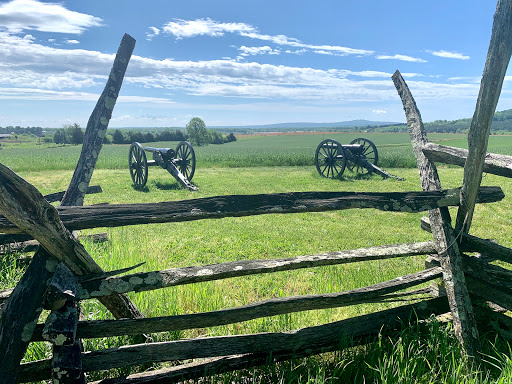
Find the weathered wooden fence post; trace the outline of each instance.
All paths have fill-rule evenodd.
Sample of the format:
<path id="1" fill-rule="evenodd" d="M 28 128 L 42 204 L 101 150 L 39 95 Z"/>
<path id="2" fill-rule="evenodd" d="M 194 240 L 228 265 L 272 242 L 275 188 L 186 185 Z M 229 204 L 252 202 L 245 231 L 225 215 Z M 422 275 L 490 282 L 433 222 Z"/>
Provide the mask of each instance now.
<path id="1" fill-rule="evenodd" d="M 84 140 L 80 157 L 68 189 L 65 194 L 61 202 L 62 205 L 82 205 L 84 197 L 99 155 L 101 150 L 111 116 L 114 107 L 121 88 L 125 73 L 135 45 L 135 39 L 126 33 L 123 37 L 115 58 L 107 83 L 89 119 L 84 137 Z"/>
<path id="2" fill-rule="evenodd" d="M 512 52 L 512 0 L 499 0 L 494 19 L 491 39 L 475 111 L 468 134 L 468 145 L 469 152 L 465 164 L 460 207 L 457 214 L 456 229 L 468 233 L 471 223 L 476 201 L 476 193 L 481 182 L 490 129 L 500 94 L 502 86 Z"/>
<path id="3" fill-rule="evenodd" d="M 77 326 L 79 319 L 79 308 L 77 304 L 77 280 L 75 275 L 61 262 L 57 267 L 47 294 L 47 307 L 52 310 L 45 323 L 43 334 L 44 339 L 53 344 L 52 374 L 53 382 L 61 384 L 80 384 L 86 382 L 85 375 L 82 370 L 81 353 L 82 346 L 80 341 L 76 338 Z"/>
<path id="4" fill-rule="evenodd" d="M 429 210 L 429 217 L 432 231 L 443 270 L 443 278 L 446 288 L 448 299 L 452 313 L 455 333 L 464 348 L 469 355 L 478 358 L 477 353 L 479 349 L 478 333 L 471 303 L 462 268 L 462 261 L 457 242 L 454 236 L 449 212 L 447 207 Z M 410 91 L 400 73 L 396 71 L 392 77 L 393 81 L 402 101 L 406 117 L 414 153 L 416 157 L 423 190 L 429 191 L 442 189 L 435 164 L 424 155 L 422 147 L 428 142 L 419 111 Z"/>

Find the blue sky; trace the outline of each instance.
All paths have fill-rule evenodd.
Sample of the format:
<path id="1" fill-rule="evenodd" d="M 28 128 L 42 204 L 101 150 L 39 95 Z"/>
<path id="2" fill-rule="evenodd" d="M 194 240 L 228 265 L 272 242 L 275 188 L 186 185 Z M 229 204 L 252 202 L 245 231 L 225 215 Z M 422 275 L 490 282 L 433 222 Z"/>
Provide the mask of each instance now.
<path id="1" fill-rule="evenodd" d="M 0 127 L 9 125 L 55 127 L 77 122 L 84 127 L 104 86 L 123 33 L 129 33 L 137 42 L 109 127 L 183 127 L 194 116 L 202 117 L 207 126 L 263 124 L 287 122 L 330 122 L 360 119 L 405 122 L 403 109 L 390 77 L 397 68 L 407 81 L 425 121 L 469 117 L 473 114 L 490 38 L 496 2 L 487 0 L 396 0 L 293 0 L 223 1 L 113 0 L 61 1 L 13 0 L 0 2 Z M 512 108 L 512 77 L 507 75 L 498 110 Z"/>

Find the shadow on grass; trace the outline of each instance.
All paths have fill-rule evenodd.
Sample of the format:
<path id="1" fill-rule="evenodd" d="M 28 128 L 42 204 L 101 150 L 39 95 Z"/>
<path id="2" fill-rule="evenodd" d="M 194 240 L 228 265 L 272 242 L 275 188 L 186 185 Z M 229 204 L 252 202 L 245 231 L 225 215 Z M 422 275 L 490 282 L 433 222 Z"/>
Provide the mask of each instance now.
<path id="1" fill-rule="evenodd" d="M 169 183 L 155 182 L 154 184 L 157 189 L 162 190 L 179 190 L 183 188 L 176 182 L 174 183 Z"/>
<path id="2" fill-rule="evenodd" d="M 137 191 L 147 193 L 149 192 L 149 188 L 147 186 L 141 187 L 134 185 L 132 185 L 132 188 Z"/>

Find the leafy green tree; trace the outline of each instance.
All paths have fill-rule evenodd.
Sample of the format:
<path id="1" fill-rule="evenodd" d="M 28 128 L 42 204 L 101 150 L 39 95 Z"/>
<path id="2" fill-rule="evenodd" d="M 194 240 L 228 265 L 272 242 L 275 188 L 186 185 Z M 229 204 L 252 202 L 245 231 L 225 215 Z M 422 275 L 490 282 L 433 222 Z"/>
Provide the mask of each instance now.
<path id="1" fill-rule="evenodd" d="M 67 139 L 66 132 L 64 128 L 63 128 L 55 131 L 53 138 L 53 141 L 57 144 L 65 144 L 67 143 Z"/>
<path id="2" fill-rule="evenodd" d="M 72 127 L 70 140 L 71 144 L 76 145 L 82 144 L 84 139 L 84 133 L 80 126 L 76 123 L 72 125 Z"/>
<path id="3" fill-rule="evenodd" d="M 208 131 L 210 138 L 210 143 L 215 144 L 222 144 L 224 143 L 224 139 L 221 133 L 214 130 L 208 130 Z"/>
<path id="4" fill-rule="evenodd" d="M 76 123 L 68 125 L 64 125 L 63 129 L 65 133 L 66 137 L 66 142 L 75 145 L 83 144 L 84 134 L 79 124 Z"/>
<path id="5" fill-rule="evenodd" d="M 194 144 L 199 146 L 208 144 L 209 140 L 209 135 L 205 124 L 203 120 L 198 117 L 194 117 L 189 122 L 186 127 L 186 132 L 190 141 Z"/>
<path id="6" fill-rule="evenodd" d="M 121 130 L 117 129 L 116 128 L 112 136 L 114 145 L 115 144 L 121 144 L 125 143 L 125 139 L 123 134 Z"/>

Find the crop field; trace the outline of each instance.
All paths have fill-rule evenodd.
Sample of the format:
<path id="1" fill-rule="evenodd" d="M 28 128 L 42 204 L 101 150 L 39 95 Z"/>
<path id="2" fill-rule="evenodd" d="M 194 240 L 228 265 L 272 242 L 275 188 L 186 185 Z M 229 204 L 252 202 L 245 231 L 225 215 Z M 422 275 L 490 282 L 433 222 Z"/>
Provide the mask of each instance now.
<path id="1" fill-rule="evenodd" d="M 390 213 L 367 209 L 316 213 L 282 214 L 88 230 L 83 233 L 108 232 L 109 241 L 101 244 L 86 243 L 86 248 L 105 270 L 114 270 L 145 262 L 137 271 L 150 271 L 168 268 L 250 259 L 280 258 L 388 244 L 430 240 L 432 236 L 420 229 L 419 220 L 426 214 Z M 198 162 L 193 182 L 199 187 L 198 193 L 182 189 L 167 172 L 159 168 L 150 168 L 147 188 L 140 190 L 133 189 L 127 167 L 128 145 L 104 145 L 90 185 L 102 185 L 103 193 L 86 196 L 85 204 L 171 201 L 221 195 L 289 192 L 296 191 L 416 191 L 421 189 L 408 134 L 334 134 L 328 136 L 346 144 L 357 137 L 369 137 L 377 146 L 382 165 L 388 172 L 404 177 L 405 181 L 374 176 L 362 180 L 347 172 L 340 181 L 319 177 L 313 164 L 315 148 L 324 137 L 320 134 L 245 137 L 233 143 L 195 148 Z M 405 326 L 394 338 L 381 338 L 365 347 L 349 347 L 334 353 L 217 376 L 210 382 L 233 383 L 344 383 L 507 383 L 512 382 L 512 354 L 504 340 L 482 336 L 485 358 L 482 367 L 472 370 L 463 358 L 450 326 L 433 319 L 426 324 Z M 424 269 L 424 257 L 404 258 L 250 276 L 168 288 L 156 291 L 128 295 L 146 316 L 162 316 L 207 311 L 236 306 L 275 297 L 338 292 L 365 286 Z M 13 146 L 0 150 L 0 161 L 32 183 L 44 194 L 67 189 L 81 147 L 18 148 Z M 155 334 L 151 337 L 156 341 L 175 340 L 179 338 L 292 330 L 333 321 L 390 307 L 398 303 L 381 303 L 288 314 L 217 327 Z M 512 248 L 510 233 L 512 222 L 512 181 L 486 174 L 483 185 L 501 185 L 506 197 L 502 202 L 477 206 L 471 233 L 484 238 L 493 238 L 501 244 Z M 15 266 L 16 253 L 0 256 L 0 290 L 14 286 L 23 271 Z M 440 167 L 440 176 L 444 189 L 461 186 L 462 168 Z M 131 342 L 129 338 L 90 339 L 84 344 L 87 350 L 119 346 Z M 98 302 L 91 300 L 83 303 L 83 314 L 88 319 L 104 319 L 110 316 Z M 512 137 L 490 137 L 489 151 L 512 155 Z M 48 358 L 51 352 L 48 344 L 34 342 L 26 356 L 26 361 Z M 446 145 L 466 147 L 466 136 L 434 134 L 428 138 Z M 114 375 L 97 371 L 88 376 L 90 381 Z M 177 143 L 151 143 L 151 146 L 173 146 Z M 116 375 L 134 372 L 125 369 L 115 371 Z"/>
<path id="2" fill-rule="evenodd" d="M 386 168 L 412 168 L 416 166 L 408 134 L 402 133 L 377 134 L 351 133 L 320 134 L 306 135 L 258 136 L 240 138 L 235 142 L 219 145 L 211 145 L 195 148 L 199 168 L 209 167 L 250 167 L 273 166 L 309 166 L 314 164 L 314 156 L 316 147 L 323 139 L 332 138 L 343 144 L 347 144 L 357 137 L 367 137 L 375 143 L 379 152 L 379 166 Z M 11 144 L 0 148 L 0 162 L 19 171 L 54 170 L 73 169 L 78 159 L 81 148 L 77 146 L 27 146 Z M 126 169 L 129 145 L 104 145 L 96 169 Z M 489 152 L 512 155 L 512 136 L 491 136 L 489 140 Z M 451 146 L 467 148 L 466 136 L 454 134 L 430 134 L 428 140 Z M 178 142 L 158 142 L 144 145 L 175 148 Z"/>

